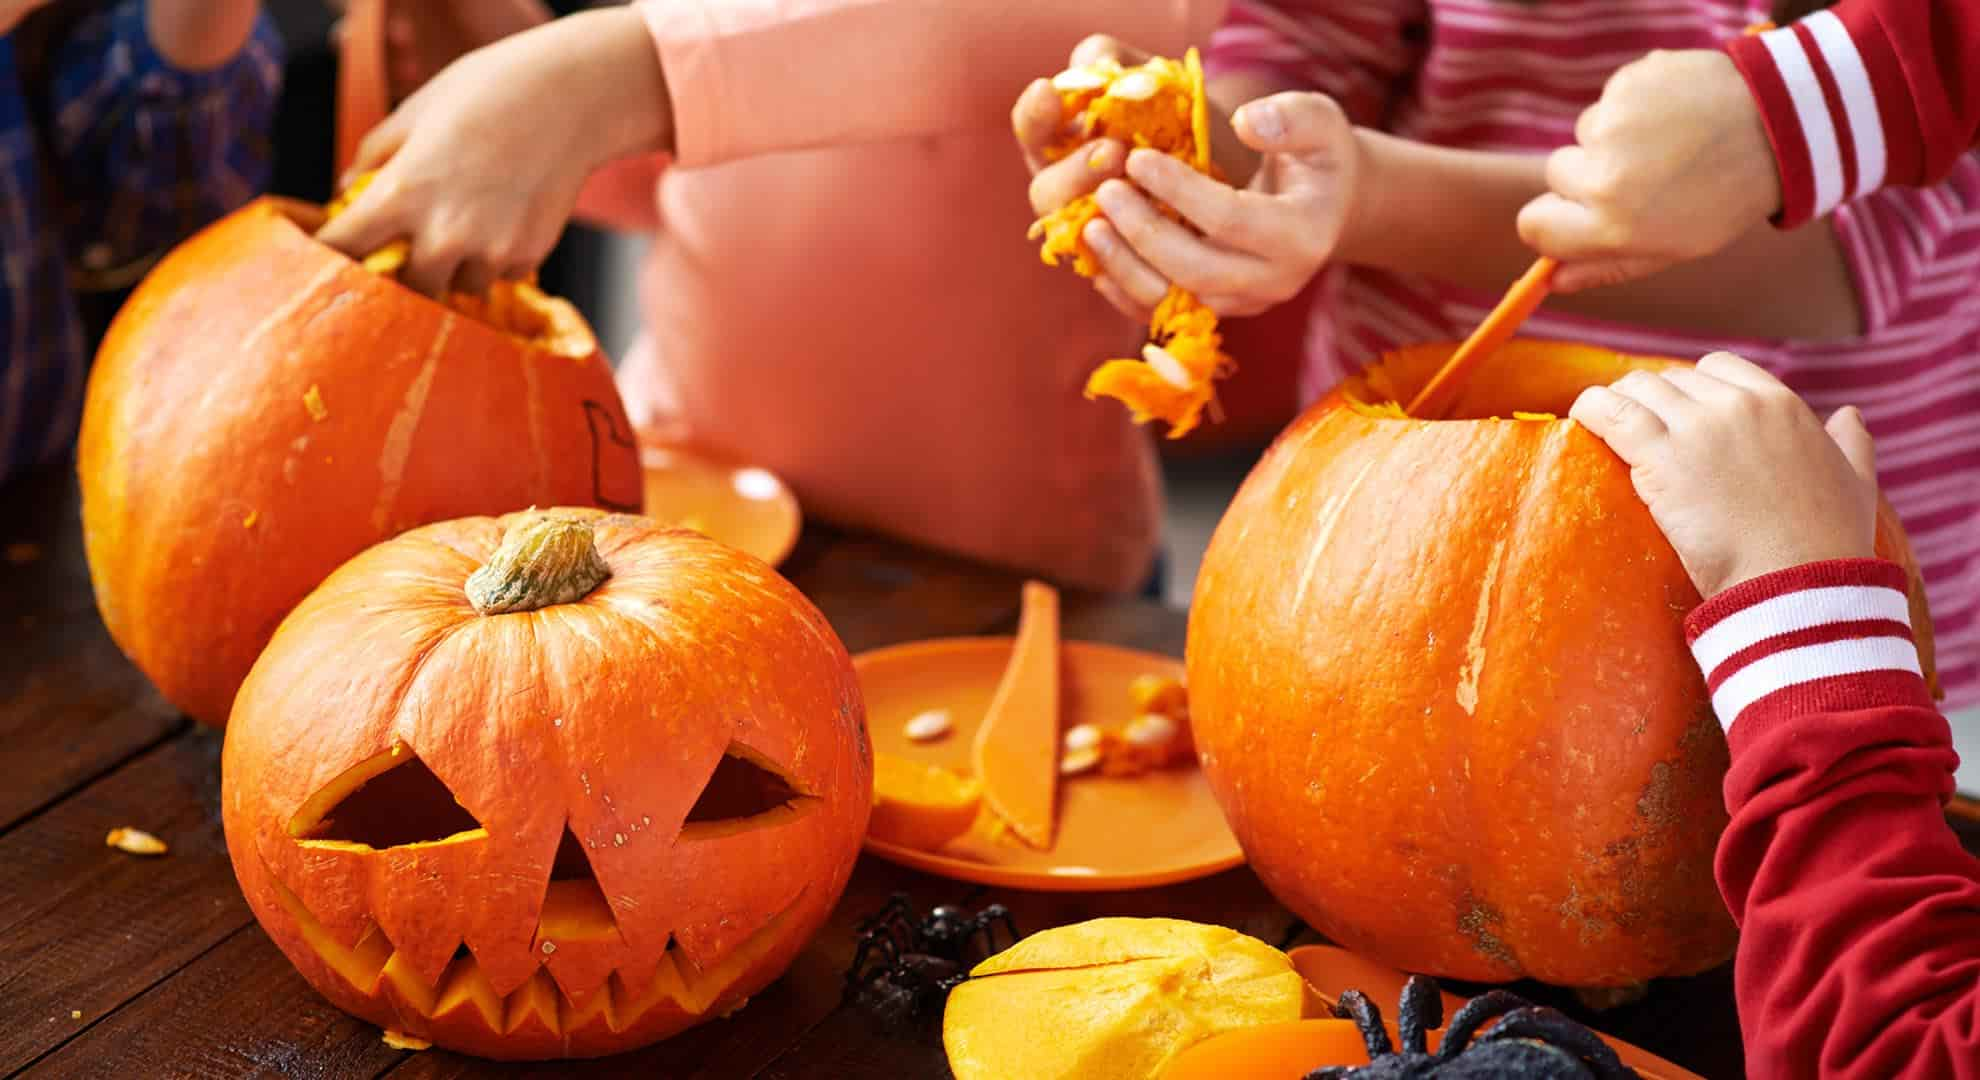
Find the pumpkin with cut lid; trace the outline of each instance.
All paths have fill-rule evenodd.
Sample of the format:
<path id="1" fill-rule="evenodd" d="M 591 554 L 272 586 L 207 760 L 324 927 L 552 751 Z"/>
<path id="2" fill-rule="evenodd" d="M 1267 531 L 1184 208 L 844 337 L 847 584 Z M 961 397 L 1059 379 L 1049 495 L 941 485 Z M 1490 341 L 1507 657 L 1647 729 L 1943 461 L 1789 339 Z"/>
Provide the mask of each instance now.
<path id="1" fill-rule="evenodd" d="M 336 571 L 285 620 L 242 687 L 225 737 L 221 808 L 233 869 L 258 921 L 308 981 L 333 1003 L 388 1030 L 474 1055 L 510 1059 L 597 1056 L 637 1047 L 733 1011 L 778 976 L 830 913 L 851 872 L 867 824 L 873 784 L 862 697 L 848 653 L 818 610 L 766 564 L 701 536 L 595 510 L 555 510 L 430 524 L 371 548 Z"/>
<path id="2" fill-rule="evenodd" d="M 638 509 L 642 486 L 636 448 L 608 364 L 577 310 L 522 283 L 499 284 L 489 295 L 437 303 L 313 240 L 322 210 L 272 197 L 252 203 L 181 244 L 155 267 L 120 311 L 98 352 L 88 387 L 78 452 L 85 546 L 99 610 L 113 639 L 173 704 L 207 724 L 224 724 L 237 687 L 281 618 L 339 563 L 405 528 L 439 520 L 562 504 Z"/>
<path id="3" fill-rule="evenodd" d="M 1564 416 L 1581 389 L 1675 362 L 1568 344 L 1519 339 L 1496 351 L 1462 387 L 1445 421 L 1409 420 L 1395 403 L 1410 400 L 1455 348 L 1441 344 L 1402 350 L 1344 384 L 1290 425 L 1254 469 L 1215 532 L 1197 582 L 1186 645 L 1191 716 L 1203 768 L 1249 863 L 1276 897 L 1331 940 L 1401 970 L 1489 983 L 1528 977 L 1568 987 L 1615 987 L 1705 970 L 1730 956 L 1736 933 L 1711 875 L 1715 843 L 1727 819 L 1719 793 L 1728 751 L 1681 623 L 1700 598 L 1612 451 Z M 1926 672 L 1932 671 L 1929 618 L 1905 536 L 1886 505 L 1879 520 L 1878 550 L 1911 568 L 1913 619 Z"/>

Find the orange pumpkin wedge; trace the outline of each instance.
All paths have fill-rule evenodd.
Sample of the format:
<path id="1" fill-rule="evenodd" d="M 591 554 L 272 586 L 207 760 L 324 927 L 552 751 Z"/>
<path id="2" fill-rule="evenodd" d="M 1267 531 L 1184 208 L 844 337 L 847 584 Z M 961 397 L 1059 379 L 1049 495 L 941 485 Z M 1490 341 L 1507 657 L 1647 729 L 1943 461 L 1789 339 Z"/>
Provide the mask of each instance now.
<path id="1" fill-rule="evenodd" d="M 1400 1000 L 1408 975 L 1336 946 L 1314 945 L 1294 949 L 1288 954 L 1295 968 L 1326 1007 L 1330 1008 L 1346 990 L 1357 989 L 1381 1006 Z M 1615 1050 L 1624 1063 L 1637 1071 L 1646 1080 L 1701 1080 L 1695 1074 L 1660 1057 L 1598 1031 L 1594 1034 Z M 1463 1004 L 1464 999 L 1440 990 L 1446 1020 Z M 1231 1074 L 1266 1078 L 1277 1074 L 1263 1071 Z M 1439 1032 L 1430 1033 L 1430 1046 L 1435 1049 Z M 1309 1069 L 1326 1062 L 1314 1062 Z M 1391 1023 L 1392 1041 L 1396 1036 Z"/>
<path id="2" fill-rule="evenodd" d="M 1330 1065 L 1363 1065 L 1369 1062 L 1365 1041 L 1354 1022 L 1342 1019 L 1307 1019 L 1263 1025 L 1227 1032 L 1195 1044 L 1177 1056 L 1160 1076 L 1160 1080 L 1226 1080 L 1233 1077 L 1248 1080 L 1298 1080 L 1314 1069 Z M 1400 1037 L 1393 1023 L 1386 1023 L 1392 1043 Z M 1435 1051 L 1440 1033 L 1429 1033 L 1428 1046 Z"/>
<path id="3" fill-rule="evenodd" d="M 981 806 L 981 784 L 974 778 L 964 777 L 945 768 L 884 753 L 874 754 L 874 801 L 867 832 L 872 839 L 912 849 L 933 852 L 970 830 Z"/>
<path id="4" fill-rule="evenodd" d="M 978 731 L 972 749 L 972 766 L 983 787 L 983 799 L 1002 822 L 1025 844 L 1046 851 L 1054 845 L 1060 733 L 1059 604 L 1057 591 L 1041 582 L 1027 582 L 1023 588 L 1020 621 L 1011 658 Z"/>

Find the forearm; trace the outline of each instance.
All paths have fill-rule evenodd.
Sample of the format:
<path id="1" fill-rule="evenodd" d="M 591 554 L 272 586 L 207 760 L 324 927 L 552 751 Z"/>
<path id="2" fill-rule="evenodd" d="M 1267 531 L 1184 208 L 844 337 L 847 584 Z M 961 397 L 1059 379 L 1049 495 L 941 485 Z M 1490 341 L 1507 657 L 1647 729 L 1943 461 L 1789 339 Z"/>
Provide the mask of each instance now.
<path id="1" fill-rule="evenodd" d="M 1492 294 L 1503 290 L 1531 263 L 1535 253 L 1518 238 L 1517 219 L 1521 207 L 1547 190 L 1543 156 L 1437 148 L 1361 127 L 1356 131 L 1363 159 L 1355 206 L 1335 257 L 1357 265 L 1429 277 Z M 1760 227 L 1715 256 L 1684 263 L 1638 281 L 1550 299 L 1553 309 L 1658 328 L 1728 336 L 1812 340 L 1847 338 L 1860 332 L 1861 318 L 1843 250 L 1827 224 L 1787 233 Z"/>
<path id="2" fill-rule="evenodd" d="M 1954 758 L 1945 721 L 1932 707 L 1909 630 L 1905 572 L 1893 564 L 1864 560 L 1809 564 L 1755 580 L 1718 596 L 1692 616 L 1693 647 L 1710 681 L 1733 756 L 1724 791 L 1731 822 L 1720 844 L 1716 875 L 1741 929 L 1735 981 L 1751 1074 L 1758 1076 L 1854 1075 L 1964 1077 L 1980 1074 L 1980 862 L 1963 851 L 1941 816 Z"/>
<path id="3" fill-rule="evenodd" d="M 1924 186 L 1944 177 L 1958 158 L 1980 138 L 1980 82 L 1971 77 L 1980 61 L 1980 0 L 1843 0 L 1788 27 L 1729 42 L 1726 48 L 1747 83 L 1771 145 L 1784 192 L 1779 224 L 1790 228 L 1883 185 Z"/>
<path id="4" fill-rule="evenodd" d="M 210 70 L 224 65 L 237 55 L 253 31 L 261 6 L 258 0 L 147 0 L 147 29 L 153 45 L 166 60 L 181 70 L 196 72 Z"/>

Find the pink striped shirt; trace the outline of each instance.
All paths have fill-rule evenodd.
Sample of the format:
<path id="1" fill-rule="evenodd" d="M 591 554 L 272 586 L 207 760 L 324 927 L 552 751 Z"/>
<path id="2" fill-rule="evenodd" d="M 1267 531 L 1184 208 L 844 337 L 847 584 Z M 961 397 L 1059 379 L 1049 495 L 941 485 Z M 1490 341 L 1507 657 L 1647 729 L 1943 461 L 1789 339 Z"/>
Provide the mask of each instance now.
<path id="1" fill-rule="evenodd" d="M 1643 328 L 1545 311 L 1528 322 L 1527 335 L 1587 341 L 1626 351 L 1689 358 L 1728 348 L 1772 370 L 1824 413 L 1845 404 L 1860 405 L 1878 442 L 1880 480 L 1908 530 L 1928 584 L 1942 681 L 1951 707 L 1980 704 L 1980 155 L 1968 154 L 1936 188 L 1880 190 L 1837 208 L 1832 220 L 1856 284 L 1865 327 L 1860 339 L 1834 342 L 1729 339 Z M 1488 151 L 1545 152 L 1572 141 L 1573 124 L 1615 69 L 1652 49 L 1714 48 L 1771 14 L 1764 0 L 1233 0 L 1227 20 L 1212 40 L 1207 61 L 1212 70 L 1267 72 L 1335 96 L 1355 121 L 1429 144 Z M 1414 277 L 1354 267 L 1329 268 L 1307 335 L 1301 393 L 1310 399 L 1384 351 L 1409 343 L 1460 338 L 1484 316 L 1497 297 Z"/>

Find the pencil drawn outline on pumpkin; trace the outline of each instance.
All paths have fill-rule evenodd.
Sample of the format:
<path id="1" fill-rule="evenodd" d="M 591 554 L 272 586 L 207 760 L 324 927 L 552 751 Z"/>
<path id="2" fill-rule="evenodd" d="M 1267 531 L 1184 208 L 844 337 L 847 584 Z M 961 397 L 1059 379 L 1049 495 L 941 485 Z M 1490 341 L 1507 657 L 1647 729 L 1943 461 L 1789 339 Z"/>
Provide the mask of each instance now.
<path id="1" fill-rule="evenodd" d="M 594 500 L 600 507 L 630 514 L 638 514 L 642 508 L 638 503 L 624 503 L 608 498 L 603 490 L 603 456 L 606 440 L 613 444 L 637 451 L 637 441 L 629 435 L 620 433 L 613 412 L 600 402 L 586 399 L 583 403 L 592 444 L 592 479 Z M 601 414 L 606 428 L 602 435 L 599 429 L 599 419 Z"/>

